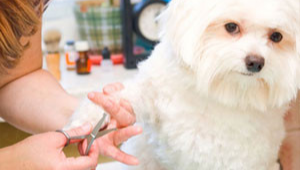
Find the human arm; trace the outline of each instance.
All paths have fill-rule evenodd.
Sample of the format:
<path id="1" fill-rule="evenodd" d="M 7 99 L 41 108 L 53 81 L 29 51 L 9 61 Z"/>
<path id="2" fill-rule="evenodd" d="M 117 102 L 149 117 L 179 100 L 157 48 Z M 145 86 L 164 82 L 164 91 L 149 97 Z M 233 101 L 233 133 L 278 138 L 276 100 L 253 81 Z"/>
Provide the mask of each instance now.
<path id="1" fill-rule="evenodd" d="M 61 87 L 57 81 L 53 78 L 51 74 L 43 70 L 37 70 L 14 81 L 0 89 L 0 108 L 1 116 L 9 123 L 24 131 L 31 133 L 37 133 L 60 129 L 65 125 L 69 117 L 74 111 L 76 108 L 78 103 L 77 99 L 66 93 Z"/>
<path id="2" fill-rule="evenodd" d="M 12 69 L 6 69 L 7 73 L 0 73 L 0 117 L 4 118 L 9 123 L 24 131 L 31 133 L 36 133 L 60 129 L 65 125 L 69 117 L 74 111 L 78 104 L 78 100 L 65 92 L 57 81 L 51 74 L 46 71 L 41 69 L 42 65 L 41 36 L 41 26 L 39 26 L 38 31 L 31 38 L 22 38 L 21 41 L 24 42 L 30 41 L 30 47 L 25 50 L 18 64 Z"/>
<path id="3" fill-rule="evenodd" d="M 88 156 L 83 156 L 75 158 L 67 158 L 62 150 L 67 142 L 66 138 L 63 134 L 56 132 L 49 132 L 44 134 L 34 135 L 16 144 L 6 148 L 0 150 L 0 170 L 14 169 L 33 170 L 47 169 L 70 170 L 82 170 L 95 168 L 97 165 L 98 156 L 98 152 L 97 145 L 94 145 L 93 144 Z M 76 136 L 89 134 L 93 128 L 89 123 L 83 126 L 66 132 L 71 136 Z M 75 142 L 81 142 L 79 141 L 72 141 Z"/>
<path id="4" fill-rule="evenodd" d="M 280 160 L 283 166 L 283 170 L 296 170 L 300 169 L 300 92 L 296 101 L 292 103 L 291 108 L 287 114 L 285 118 L 286 130 L 287 132 L 286 137 L 281 148 L 280 156 Z"/>

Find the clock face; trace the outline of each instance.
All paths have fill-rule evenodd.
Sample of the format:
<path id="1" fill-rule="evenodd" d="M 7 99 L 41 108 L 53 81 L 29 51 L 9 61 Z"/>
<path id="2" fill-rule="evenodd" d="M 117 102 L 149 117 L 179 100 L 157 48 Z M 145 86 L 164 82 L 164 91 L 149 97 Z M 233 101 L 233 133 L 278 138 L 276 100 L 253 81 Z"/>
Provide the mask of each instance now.
<path id="1" fill-rule="evenodd" d="M 138 23 L 138 27 L 142 35 L 147 39 L 151 41 L 155 42 L 159 40 L 159 34 L 160 24 L 157 18 L 165 8 L 166 6 L 165 4 L 161 3 L 154 3 L 150 4 L 143 9 L 140 15 Z"/>

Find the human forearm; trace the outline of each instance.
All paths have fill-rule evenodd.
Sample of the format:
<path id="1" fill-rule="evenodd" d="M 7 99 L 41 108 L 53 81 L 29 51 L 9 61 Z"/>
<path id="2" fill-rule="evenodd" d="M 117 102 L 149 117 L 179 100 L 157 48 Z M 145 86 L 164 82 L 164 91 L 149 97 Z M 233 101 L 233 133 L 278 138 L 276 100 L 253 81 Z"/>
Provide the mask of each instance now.
<path id="1" fill-rule="evenodd" d="M 65 92 L 57 81 L 53 78 L 51 74 L 43 70 L 38 70 L 12 82 L 0 89 L 0 113 L 3 118 L 8 122 L 17 127 L 25 131 L 32 133 L 37 133 L 62 128 L 66 123 L 69 117 L 75 110 L 78 104 L 78 100 Z"/>
<path id="2" fill-rule="evenodd" d="M 287 132 L 290 132 L 300 130 L 300 91 L 298 94 L 297 100 L 292 103 L 291 108 L 287 114 L 285 118 L 285 123 Z"/>
<path id="3" fill-rule="evenodd" d="M 287 114 L 285 118 L 286 129 L 287 133 L 286 138 L 283 143 L 280 156 L 281 162 L 283 164 L 284 170 L 296 170 L 300 169 L 300 92 L 298 95 L 297 101 L 296 101 L 291 105 L 291 109 L 290 110 Z"/>

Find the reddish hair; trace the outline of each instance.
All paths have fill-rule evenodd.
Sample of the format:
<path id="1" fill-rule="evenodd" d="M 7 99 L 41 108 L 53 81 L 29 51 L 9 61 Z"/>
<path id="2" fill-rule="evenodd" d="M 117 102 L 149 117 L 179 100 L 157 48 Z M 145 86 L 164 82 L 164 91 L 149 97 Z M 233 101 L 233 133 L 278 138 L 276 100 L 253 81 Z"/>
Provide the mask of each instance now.
<path id="1" fill-rule="evenodd" d="M 20 38 L 23 36 L 27 37 L 33 35 L 37 30 L 39 22 L 39 17 L 36 12 L 36 8 L 40 6 L 40 0 L 35 1 L 33 0 L 0 0 L 0 72 L 8 68 L 13 68 L 18 62 L 24 51 L 29 45 L 29 43 L 23 44 L 20 43 Z M 37 10 L 41 10 L 40 8 Z"/>

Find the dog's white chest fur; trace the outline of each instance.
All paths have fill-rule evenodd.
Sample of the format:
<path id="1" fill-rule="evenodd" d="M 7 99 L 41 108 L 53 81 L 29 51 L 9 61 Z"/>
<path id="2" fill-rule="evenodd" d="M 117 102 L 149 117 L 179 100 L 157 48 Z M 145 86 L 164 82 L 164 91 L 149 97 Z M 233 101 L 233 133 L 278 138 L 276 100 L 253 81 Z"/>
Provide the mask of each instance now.
<path id="1" fill-rule="evenodd" d="M 132 83 L 127 84 L 123 97 L 126 97 L 132 104 L 138 118 L 138 122 L 141 123 L 145 130 L 143 135 L 129 141 L 123 148 L 127 152 L 131 153 L 136 156 L 142 161 L 140 167 L 131 167 L 132 169 L 147 170 L 157 170 L 161 169 L 174 170 L 230 170 L 251 170 L 255 169 L 260 170 L 268 170 L 272 168 L 277 158 L 277 154 L 282 140 L 284 136 L 283 115 L 285 109 L 270 110 L 263 113 L 255 111 L 245 110 L 239 110 L 235 108 L 227 107 L 206 97 L 200 96 L 194 88 L 192 81 L 187 73 L 183 73 L 170 61 L 168 57 L 157 57 L 154 52 L 151 59 L 146 62 L 142 67 L 142 71 L 143 78 L 139 77 Z M 164 66 L 168 67 L 165 71 Z M 159 47 L 155 50 L 159 51 Z"/>
<path id="2" fill-rule="evenodd" d="M 140 169 L 155 169 L 159 167 L 163 169 L 194 170 L 198 169 L 209 170 L 232 169 L 240 170 L 245 169 L 269 169 L 276 159 L 277 153 L 282 139 L 284 135 L 282 121 L 279 117 L 275 120 L 269 116 L 259 116 L 258 114 L 253 117 L 245 115 L 240 115 L 245 113 L 228 113 L 228 111 L 210 106 L 204 109 L 200 107 L 195 107 L 194 113 L 190 113 L 185 109 L 180 109 L 180 103 L 174 102 L 164 104 L 171 105 L 179 110 L 174 110 L 170 109 L 169 112 L 159 112 L 159 117 L 154 124 L 145 124 L 145 135 L 138 137 L 143 139 L 136 139 L 133 148 L 127 151 L 137 150 L 136 156 L 143 155 L 148 155 L 142 162 Z M 153 166 L 154 162 L 158 162 L 159 166 L 155 168 L 147 168 Z M 150 152 L 146 153 L 149 148 Z M 131 141 L 127 143 L 130 145 Z"/>

